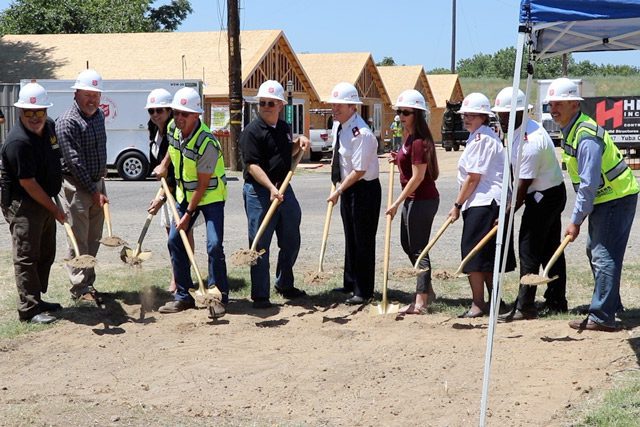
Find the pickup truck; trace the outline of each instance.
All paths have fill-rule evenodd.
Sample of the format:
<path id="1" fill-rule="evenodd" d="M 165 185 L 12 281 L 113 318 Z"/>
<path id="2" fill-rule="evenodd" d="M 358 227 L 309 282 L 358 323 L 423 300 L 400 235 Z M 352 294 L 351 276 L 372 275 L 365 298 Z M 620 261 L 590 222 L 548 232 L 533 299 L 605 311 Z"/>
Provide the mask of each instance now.
<path id="1" fill-rule="evenodd" d="M 330 156 L 332 149 L 331 129 L 310 129 L 310 138 L 309 136 L 310 144 L 310 161 L 318 161 L 322 159 L 325 155 Z"/>

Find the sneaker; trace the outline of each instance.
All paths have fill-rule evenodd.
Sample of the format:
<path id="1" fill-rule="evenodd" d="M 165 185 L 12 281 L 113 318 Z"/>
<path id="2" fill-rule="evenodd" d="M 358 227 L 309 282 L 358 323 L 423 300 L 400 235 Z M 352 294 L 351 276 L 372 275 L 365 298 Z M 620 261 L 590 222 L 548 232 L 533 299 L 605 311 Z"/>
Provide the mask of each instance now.
<path id="1" fill-rule="evenodd" d="M 256 309 L 263 309 L 270 308 L 272 307 L 272 303 L 270 302 L 268 298 L 255 298 L 252 304 L 252 307 Z"/>
<path id="2" fill-rule="evenodd" d="M 280 289 L 276 287 L 275 289 L 277 293 L 287 299 L 294 299 L 306 296 L 306 292 L 300 289 L 293 287 L 285 289 Z"/>
<path id="3" fill-rule="evenodd" d="M 191 309 L 195 308 L 195 303 L 193 300 L 189 301 L 174 300 L 174 301 L 167 302 L 164 306 L 160 307 L 158 311 L 163 314 L 169 314 L 176 313 L 187 310 L 187 309 Z"/>

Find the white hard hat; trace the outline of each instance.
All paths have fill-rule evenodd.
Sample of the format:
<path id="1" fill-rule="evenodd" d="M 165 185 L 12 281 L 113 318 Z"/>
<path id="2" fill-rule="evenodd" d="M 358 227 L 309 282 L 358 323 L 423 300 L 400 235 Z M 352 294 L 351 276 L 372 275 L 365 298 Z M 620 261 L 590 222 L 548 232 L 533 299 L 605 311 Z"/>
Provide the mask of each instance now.
<path id="1" fill-rule="evenodd" d="M 148 96 L 146 104 L 144 108 L 146 109 L 151 108 L 170 108 L 173 98 L 170 92 L 163 88 L 159 88 L 151 91 Z"/>
<path id="2" fill-rule="evenodd" d="M 198 92 L 194 89 L 190 87 L 185 87 L 178 90 L 175 94 L 172 101 L 170 107 L 176 110 L 199 114 L 203 113 L 201 102 L 201 98 Z"/>
<path id="3" fill-rule="evenodd" d="M 256 97 L 260 99 L 263 98 L 274 99 L 286 102 L 284 95 L 284 89 L 282 85 L 278 82 L 274 80 L 268 80 L 260 85 L 257 96 Z"/>
<path id="4" fill-rule="evenodd" d="M 405 107 L 418 109 L 420 110 L 427 111 L 427 108 L 425 100 L 422 94 L 418 91 L 414 89 L 410 89 L 404 91 L 398 96 L 395 108 Z"/>
<path id="5" fill-rule="evenodd" d="M 28 83 L 20 89 L 18 102 L 14 103 L 15 107 L 23 109 L 42 109 L 51 107 L 53 104 L 49 102 L 47 92 L 44 87 L 36 83 Z"/>
<path id="6" fill-rule="evenodd" d="M 394 121 L 400 121 L 400 117 L 401 116 L 397 115 L 394 117 Z"/>
<path id="7" fill-rule="evenodd" d="M 580 101 L 584 99 L 578 95 L 578 87 L 572 80 L 563 77 L 554 80 L 549 86 L 547 92 L 546 97 L 542 102 L 546 104 L 551 101 Z"/>
<path id="8" fill-rule="evenodd" d="M 336 104 L 362 104 L 359 97 L 357 90 L 354 85 L 346 82 L 341 82 L 334 87 L 332 91 L 331 96 L 327 101 L 327 103 Z"/>
<path id="9" fill-rule="evenodd" d="M 513 87 L 509 86 L 504 88 L 500 91 L 496 97 L 492 111 L 497 112 L 510 112 L 512 107 L 512 97 Z M 518 89 L 516 111 L 524 111 L 525 94 L 522 90 Z M 529 104 L 527 109 L 531 109 L 533 106 Z"/>
<path id="10" fill-rule="evenodd" d="M 96 71 L 92 69 L 88 69 L 83 71 L 78 75 L 74 85 L 70 88 L 78 90 L 84 90 L 98 92 L 103 92 L 103 84 L 101 75 Z"/>
<path id="11" fill-rule="evenodd" d="M 493 117 L 494 113 L 491 111 L 491 107 L 489 99 L 483 94 L 474 92 L 466 96 L 463 101 L 462 105 L 458 113 L 461 114 L 467 113 L 484 114 Z"/>

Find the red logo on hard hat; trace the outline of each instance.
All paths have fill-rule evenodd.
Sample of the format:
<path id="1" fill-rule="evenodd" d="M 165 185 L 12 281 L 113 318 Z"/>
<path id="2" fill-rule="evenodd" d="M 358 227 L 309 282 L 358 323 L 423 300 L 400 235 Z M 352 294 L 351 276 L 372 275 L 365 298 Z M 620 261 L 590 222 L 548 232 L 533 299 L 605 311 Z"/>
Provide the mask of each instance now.
<path id="1" fill-rule="evenodd" d="M 92 80 L 92 86 L 96 86 L 98 85 L 98 81 L 96 80 Z"/>
<path id="2" fill-rule="evenodd" d="M 187 105 L 187 99 L 183 98 L 180 101 L 181 105 Z"/>
<path id="3" fill-rule="evenodd" d="M 555 91 L 552 87 L 549 91 L 549 95 L 553 96 Z"/>
<path id="4" fill-rule="evenodd" d="M 497 106 L 499 106 L 501 102 L 500 101 L 498 98 L 495 103 L 496 103 Z"/>
<path id="5" fill-rule="evenodd" d="M 402 102 L 403 101 L 403 97 L 401 97 L 403 96 L 399 97 L 398 101 Z"/>
<path id="6" fill-rule="evenodd" d="M 150 103 L 155 103 L 156 100 L 155 97 L 151 97 L 153 98 L 150 98 Z"/>
<path id="7" fill-rule="evenodd" d="M 465 100 L 464 103 L 465 106 L 469 104 L 469 100 Z"/>
<path id="8" fill-rule="evenodd" d="M 339 93 L 338 91 L 334 91 L 333 94 L 334 99 L 336 97 L 338 97 Z"/>
<path id="9" fill-rule="evenodd" d="M 36 104 L 37 98 L 35 97 L 30 97 L 29 102 L 32 104 Z"/>
<path id="10" fill-rule="evenodd" d="M 276 90 L 272 87 L 269 87 L 268 90 L 269 93 L 274 93 L 275 91 Z"/>

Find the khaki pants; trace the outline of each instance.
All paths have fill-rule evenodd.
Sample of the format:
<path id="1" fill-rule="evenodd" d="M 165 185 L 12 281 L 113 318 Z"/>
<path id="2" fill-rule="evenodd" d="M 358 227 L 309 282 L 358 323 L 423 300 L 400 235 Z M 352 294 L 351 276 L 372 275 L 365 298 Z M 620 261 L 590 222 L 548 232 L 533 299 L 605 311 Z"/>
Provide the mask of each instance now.
<path id="1" fill-rule="evenodd" d="M 76 180 L 69 176 L 64 176 L 60 197 L 63 208 L 67 216 L 77 242 L 80 254 L 75 254 L 72 245 L 68 241 L 68 257 L 72 258 L 76 255 L 87 255 L 96 256 L 99 248 L 102 235 L 104 220 L 104 213 L 102 208 L 93 202 L 92 195 L 77 185 Z M 94 268 L 74 268 L 67 265 L 68 274 L 72 286 L 70 291 L 74 296 L 78 297 L 90 291 L 94 284 L 96 276 Z M 99 191 L 106 195 L 104 180 L 100 180 L 96 185 Z"/>

